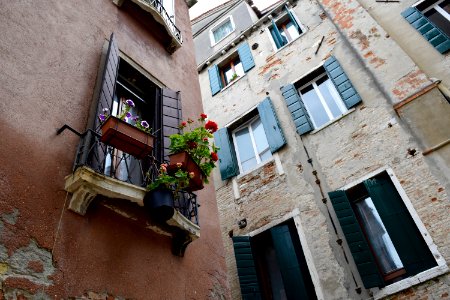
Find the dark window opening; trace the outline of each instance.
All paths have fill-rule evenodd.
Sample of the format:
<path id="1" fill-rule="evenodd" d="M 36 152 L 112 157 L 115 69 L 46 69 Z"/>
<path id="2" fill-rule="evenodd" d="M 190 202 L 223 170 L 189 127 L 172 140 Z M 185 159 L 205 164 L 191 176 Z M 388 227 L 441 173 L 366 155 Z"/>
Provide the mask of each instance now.
<path id="1" fill-rule="evenodd" d="M 444 1 L 432 1 L 430 4 L 430 1 L 425 1 L 417 6 L 417 7 L 424 15 L 426 17 L 435 25 L 444 32 L 450 37 L 450 0 L 446 0 Z"/>

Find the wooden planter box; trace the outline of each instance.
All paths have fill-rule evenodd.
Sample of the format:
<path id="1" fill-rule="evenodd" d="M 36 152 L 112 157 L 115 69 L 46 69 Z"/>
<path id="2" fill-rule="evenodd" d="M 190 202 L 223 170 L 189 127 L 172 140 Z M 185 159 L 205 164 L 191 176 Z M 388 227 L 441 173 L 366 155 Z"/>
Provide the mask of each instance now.
<path id="1" fill-rule="evenodd" d="M 169 174 L 174 174 L 178 169 L 177 163 L 182 163 L 181 170 L 189 172 L 194 172 L 195 176 L 189 180 L 189 187 L 185 190 L 191 191 L 195 191 L 200 190 L 204 188 L 203 181 L 204 176 L 205 176 L 200 168 L 191 157 L 187 152 L 182 152 L 178 153 L 169 155 L 170 163 L 167 168 Z"/>
<path id="2" fill-rule="evenodd" d="M 107 120 L 101 126 L 102 133 L 101 142 L 102 142 L 115 148 L 131 155 L 139 159 L 142 159 L 152 153 L 155 137 L 141 130 L 136 127 L 121 120 L 113 116 L 109 116 Z"/>

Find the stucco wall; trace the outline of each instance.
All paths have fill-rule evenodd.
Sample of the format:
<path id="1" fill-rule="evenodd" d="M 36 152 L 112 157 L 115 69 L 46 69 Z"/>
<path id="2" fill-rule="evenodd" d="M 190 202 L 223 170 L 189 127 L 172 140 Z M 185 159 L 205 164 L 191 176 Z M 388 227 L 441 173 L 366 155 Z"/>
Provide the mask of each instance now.
<path id="1" fill-rule="evenodd" d="M 199 192 L 201 237 L 189 246 L 183 259 L 171 255 L 171 243 L 168 237 L 160 235 L 110 210 L 99 202 L 94 202 L 84 217 L 72 213 L 64 207 L 71 196 L 64 191 L 64 177 L 71 173 L 78 137 L 67 131 L 57 137 L 55 130 L 66 123 L 82 133 L 85 129 L 103 46 L 107 38 L 114 31 L 121 51 L 166 86 L 182 93 L 183 116 L 195 118 L 202 110 L 187 4 L 182 0 L 175 0 L 177 26 L 181 29 L 184 39 L 183 46 L 170 56 L 160 41 L 164 35 L 150 15 L 127 0 L 120 9 L 108 0 L 82 2 L 49 0 L 37 2 L 21 1 L 1 2 L 0 7 L 1 52 L 0 92 L 4 100 L 0 102 L 0 134 L 2 138 L 2 154 L 0 161 L 0 298 L 18 298 L 21 294 L 28 297 L 57 298 L 81 297 L 85 293 L 99 294 L 134 299 L 187 299 L 226 298 L 228 294 L 223 247 L 220 237 L 217 208 L 212 185 Z"/>
<path id="2" fill-rule="evenodd" d="M 323 1 L 317 2 L 299 1 L 293 10 L 307 30 L 301 37 L 277 52 L 273 49 L 267 33 L 268 23 L 254 30 L 246 40 L 250 45 L 258 43 L 257 50 L 251 50 L 256 66 L 244 76 L 212 98 L 207 70 L 201 71 L 199 77 L 205 111 L 219 122 L 219 126 L 224 126 L 237 119 L 267 96 L 271 98 L 288 144 L 278 152 L 286 175 L 264 178 L 270 165 L 265 165 L 256 170 L 237 179 L 237 187 L 241 191 L 251 185 L 256 191 L 241 199 L 235 199 L 231 180 L 222 182 L 217 171 L 215 176 L 222 231 L 227 253 L 231 287 L 234 299 L 239 299 L 238 283 L 231 239 L 227 236 L 231 229 L 235 235 L 244 235 L 298 208 L 312 258 L 320 279 L 313 283 L 322 291 L 324 299 L 366 299 L 378 291 L 366 291 L 362 284 L 331 204 L 322 202 L 322 189 L 325 197 L 327 192 L 341 188 L 378 169 L 391 168 L 428 232 L 446 262 L 450 261 L 448 177 L 445 172 L 446 167 L 439 167 L 421 154 L 423 141 L 412 132 L 409 123 L 411 118 L 405 119 L 396 114 L 393 104 L 401 101 L 431 83 L 429 74 L 424 70 L 398 45 L 357 1 Z M 281 86 L 297 81 L 322 63 L 332 53 L 340 62 L 362 99 L 362 103 L 339 120 L 320 130 L 300 137 L 296 132 L 294 124 L 280 91 Z M 418 298 L 428 293 L 434 297 L 447 297 L 444 292 L 448 285 L 448 274 L 407 290 L 394 296 L 414 295 Z M 438 103 L 442 98 L 435 89 L 417 99 L 421 102 L 432 94 Z M 249 225 L 243 230 L 238 229 L 237 220 L 245 217 Z M 408 154 L 408 149 L 417 149 L 417 155 Z M 315 53 L 323 35 L 324 40 L 319 50 Z M 342 247 L 337 244 L 338 239 L 344 239 Z M 217 65 L 226 55 L 212 63 Z M 305 148 L 312 160 L 312 165 L 308 160 Z M 362 288 L 361 294 L 357 292 L 356 287 Z M 417 108 L 412 115 L 419 116 Z M 350 259 L 347 264 L 343 253 Z M 332 221 L 336 225 L 337 233 L 333 228 Z M 439 64 L 435 60 L 429 64 Z M 318 178 L 312 175 L 315 170 Z M 441 127 L 448 134 L 448 129 Z"/>

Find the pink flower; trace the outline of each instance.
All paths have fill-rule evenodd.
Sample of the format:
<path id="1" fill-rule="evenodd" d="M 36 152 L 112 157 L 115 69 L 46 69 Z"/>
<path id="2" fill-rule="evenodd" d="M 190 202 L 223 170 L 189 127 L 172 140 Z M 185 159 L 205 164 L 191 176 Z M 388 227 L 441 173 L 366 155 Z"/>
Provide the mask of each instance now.
<path id="1" fill-rule="evenodd" d="M 176 165 L 179 169 L 180 168 L 182 167 L 182 163 L 176 163 Z"/>
<path id="2" fill-rule="evenodd" d="M 195 174 L 194 172 L 190 172 L 189 175 L 190 178 L 194 178 Z"/>
<path id="3" fill-rule="evenodd" d="M 182 122 L 179 127 L 182 128 L 183 128 L 187 126 L 187 123 L 186 122 Z"/>

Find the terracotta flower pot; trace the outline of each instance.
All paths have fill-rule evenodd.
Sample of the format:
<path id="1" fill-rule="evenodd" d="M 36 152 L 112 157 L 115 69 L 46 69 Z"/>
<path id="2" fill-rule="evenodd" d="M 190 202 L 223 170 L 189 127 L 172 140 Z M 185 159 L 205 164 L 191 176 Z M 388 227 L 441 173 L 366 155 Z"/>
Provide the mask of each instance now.
<path id="1" fill-rule="evenodd" d="M 191 157 L 187 152 L 182 152 L 178 153 L 169 155 L 170 164 L 168 165 L 167 170 L 169 174 L 173 175 L 179 168 L 177 164 L 181 163 L 181 167 L 180 167 L 183 171 L 187 171 L 189 173 L 194 172 L 194 177 L 190 179 L 188 188 L 185 189 L 188 191 L 195 191 L 200 190 L 204 188 L 203 181 L 204 176 L 205 176 L 200 168 Z"/>
<path id="2" fill-rule="evenodd" d="M 174 198 L 173 191 L 169 189 L 162 188 L 158 188 L 151 191 L 147 192 L 144 198 L 144 205 L 153 219 L 163 222 L 171 218 L 174 212 Z"/>
<path id="3" fill-rule="evenodd" d="M 124 152 L 134 156 L 139 159 L 142 159 L 152 153 L 155 138 L 154 136 L 143 131 L 134 126 L 123 121 L 113 116 L 109 116 L 105 122 L 101 126 L 102 133 L 101 142 L 102 142 Z"/>

